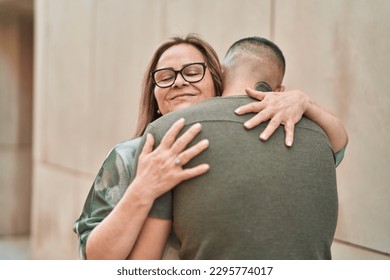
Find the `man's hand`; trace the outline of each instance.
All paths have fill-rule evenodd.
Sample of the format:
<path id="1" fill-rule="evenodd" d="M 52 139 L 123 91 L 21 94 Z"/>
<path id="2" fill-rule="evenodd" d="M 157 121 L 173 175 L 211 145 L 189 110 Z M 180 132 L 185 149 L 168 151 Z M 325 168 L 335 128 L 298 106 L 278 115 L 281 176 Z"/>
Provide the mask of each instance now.
<path id="1" fill-rule="evenodd" d="M 251 97 L 260 100 L 240 107 L 235 110 L 235 114 L 242 115 L 249 113 L 258 113 L 244 124 L 245 128 L 250 129 L 261 124 L 262 123 L 269 120 L 269 123 L 264 131 L 260 134 L 259 138 L 263 141 L 267 140 L 281 124 L 284 125 L 286 134 L 285 141 L 286 146 L 291 147 L 294 139 L 294 129 L 295 125 L 301 118 L 307 109 L 309 102 L 309 97 L 303 92 L 299 90 L 294 90 L 283 92 L 262 92 L 247 88 L 246 93 Z"/>

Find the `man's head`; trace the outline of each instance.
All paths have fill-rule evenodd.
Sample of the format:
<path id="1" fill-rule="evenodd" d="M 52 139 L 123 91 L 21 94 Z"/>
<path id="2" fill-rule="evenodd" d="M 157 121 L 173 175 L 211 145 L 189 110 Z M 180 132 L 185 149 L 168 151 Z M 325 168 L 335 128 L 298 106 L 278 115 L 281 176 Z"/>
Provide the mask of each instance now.
<path id="1" fill-rule="evenodd" d="M 272 42 L 264 38 L 254 36 L 241 39 L 235 42 L 228 50 L 223 61 L 225 87 L 229 87 L 229 85 L 246 82 L 246 87 L 250 86 L 255 89 L 256 85 L 261 89 L 265 90 L 267 84 L 274 91 L 283 91 L 284 89 L 282 83 L 285 71 L 285 59 L 281 50 Z"/>

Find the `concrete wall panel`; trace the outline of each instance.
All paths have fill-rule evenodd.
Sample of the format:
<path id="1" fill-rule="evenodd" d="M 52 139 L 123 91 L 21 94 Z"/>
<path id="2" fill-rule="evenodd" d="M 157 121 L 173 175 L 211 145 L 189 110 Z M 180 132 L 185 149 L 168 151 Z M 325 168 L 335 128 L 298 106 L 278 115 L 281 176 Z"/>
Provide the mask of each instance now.
<path id="1" fill-rule="evenodd" d="M 36 34 L 38 41 L 38 53 L 36 71 L 40 72 L 37 77 L 38 89 L 36 93 L 37 102 L 40 103 L 37 120 L 40 124 L 35 132 L 39 137 L 37 139 L 35 156 L 43 161 L 63 165 L 80 171 L 85 164 L 86 158 L 84 150 L 87 145 L 88 126 L 86 121 L 88 116 L 86 109 L 89 103 L 89 92 L 91 84 L 91 78 L 90 73 L 92 65 L 91 54 L 91 38 L 93 34 L 93 21 L 94 1 L 37 1 L 42 9 L 39 14 L 41 26 Z"/>
<path id="2" fill-rule="evenodd" d="M 51 164 L 43 164 L 35 161 L 34 168 L 34 191 L 33 195 L 34 205 L 32 216 L 31 255 L 33 259 L 78 259 L 77 241 L 76 236 L 72 229 L 74 221 L 80 214 L 80 195 L 88 195 L 83 187 L 87 185 L 91 178 L 74 172 L 73 170 L 65 169 L 60 166 L 55 166 Z"/>
<path id="3" fill-rule="evenodd" d="M 389 255 L 385 255 L 369 249 L 365 248 L 358 247 L 348 243 L 343 243 L 336 241 L 335 241 L 332 246 L 332 258 L 335 260 L 386 260 L 390 260 L 390 256 Z"/>
<path id="4" fill-rule="evenodd" d="M 0 17 L 0 90 L 0 126 L 8 133 L 1 133 L 0 138 L 0 144 L 12 144 L 18 142 L 19 140 L 17 136 L 18 126 L 18 104 L 17 100 L 19 96 L 18 91 L 18 51 L 17 45 L 18 43 L 18 27 L 17 18 L 2 14 Z"/>
<path id="5" fill-rule="evenodd" d="M 33 53 L 32 49 L 33 41 L 33 23 L 31 15 L 22 14 L 12 10 L 8 10 L 1 6 L 0 11 L 0 131 L 0 204 L 2 208 L 0 215 L 0 235 L 23 234 L 28 234 L 30 230 L 30 218 L 31 172 L 32 106 L 32 69 Z"/>
<path id="6" fill-rule="evenodd" d="M 1 207 L 0 216 L 0 235 L 27 234 L 30 232 L 31 191 L 31 147 L 27 146 L 26 147 L 19 146 L 0 150 L 0 182 L 1 186 L 0 191 L 0 203 Z"/>
<path id="7" fill-rule="evenodd" d="M 0 10 L 0 109 L 0 126 L 4 131 L 0 136 L 0 144 L 6 145 L 23 144 L 31 144 L 32 126 L 32 48 L 33 41 L 32 26 L 32 17 L 16 14 L 10 14 Z"/>
<path id="8" fill-rule="evenodd" d="M 390 46 L 390 37 L 384 36 L 390 29 L 390 22 L 387 15 L 390 5 L 387 1 L 343 1 L 277 1 L 276 9 L 275 38 L 285 52 L 288 66 L 286 81 L 288 88 L 302 88 L 337 114 L 346 125 L 350 137 L 345 160 L 338 169 L 338 179 L 340 207 L 339 222 L 336 237 L 340 240 L 386 253 L 390 253 L 390 206 L 388 202 L 390 198 L 390 174 L 387 169 L 390 164 L 390 149 L 387 144 L 390 139 L 388 131 L 390 127 L 390 96 L 386 93 L 390 85 L 386 68 L 390 67 L 390 57 L 388 53 Z"/>
<path id="9" fill-rule="evenodd" d="M 185 0 L 173 0 L 168 2 L 165 11 L 166 15 L 165 19 L 166 27 L 166 33 L 168 36 L 177 35 L 183 35 L 191 32 L 198 33 L 214 47 L 222 60 L 229 46 L 235 41 L 244 37 L 256 35 L 270 38 L 271 8 L 271 1 L 267 0 L 245 0 L 241 1 L 231 0 L 216 0 L 212 1 L 202 0 L 197 1 Z"/>
<path id="10" fill-rule="evenodd" d="M 160 12 L 162 1 L 142 1 L 135 5 L 133 1 L 120 0 L 116 1 L 116 5 L 112 5 L 112 1 L 98 1 L 95 13 L 96 30 L 93 36 L 93 66 L 91 70 L 91 85 L 87 107 L 88 115 L 87 119 L 88 125 L 85 150 L 87 157 L 87 165 L 82 169 L 92 174 L 96 174 L 109 150 L 119 142 L 133 138 L 137 119 L 142 80 L 150 57 L 156 46 L 161 42 L 162 35 L 158 26 L 162 20 Z M 145 16 L 147 14 L 147 25 Z"/>

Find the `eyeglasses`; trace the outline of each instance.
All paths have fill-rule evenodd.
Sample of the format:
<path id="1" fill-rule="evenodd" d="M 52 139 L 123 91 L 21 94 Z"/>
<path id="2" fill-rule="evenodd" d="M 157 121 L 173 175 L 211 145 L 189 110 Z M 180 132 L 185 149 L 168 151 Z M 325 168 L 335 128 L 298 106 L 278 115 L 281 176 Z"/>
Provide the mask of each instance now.
<path id="1" fill-rule="evenodd" d="M 164 68 L 156 70 L 151 72 L 151 76 L 155 85 L 161 88 L 165 88 L 169 87 L 173 85 L 176 79 L 178 74 L 180 74 L 184 80 L 190 83 L 195 83 L 200 81 L 204 78 L 207 65 L 203 62 L 195 62 L 197 63 L 192 63 L 185 65 L 182 69 L 178 70 L 174 70 L 171 68 Z"/>

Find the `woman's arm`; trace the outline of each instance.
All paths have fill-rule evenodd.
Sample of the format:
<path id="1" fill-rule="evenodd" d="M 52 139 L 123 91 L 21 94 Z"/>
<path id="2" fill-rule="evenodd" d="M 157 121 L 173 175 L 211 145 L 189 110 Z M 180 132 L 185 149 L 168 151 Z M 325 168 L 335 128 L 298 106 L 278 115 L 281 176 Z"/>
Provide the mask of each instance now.
<path id="1" fill-rule="evenodd" d="M 136 243 L 133 248 L 127 259 L 134 260 L 154 260 L 161 259 L 171 228 L 172 223 L 170 220 L 166 220 L 150 217 L 146 219 L 146 220 L 141 232 L 140 233 Z"/>
<path id="2" fill-rule="evenodd" d="M 155 199 L 171 189 L 179 183 L 185 180 L 201 175 L 208 171 L 209 167 L 207 164 L 201 164 L 192 168 L 185 169 L 175 163 L 176 158 L 180 159 L 182 166 L 206 149 L 208 146 L 208 140 L 203 140 L 186 150 L 187 145 L 191 142 L 200 131 L 202 127 L 198 124 L 194 125 L 176 140 L 177 136 L 184 126 L 184 120 L 182 119 L 175 123 L 163 138 L 159 146 L 153 151 L 154 140 L 151 134 L 147 135 L 146 141 L 139 158 L 137 172 L 134 180 L 127 189 L 124 195 L 110 214 L 91 232 L 86 244 L 86 259 L 125 259 L 131 252 Z"/>
<path id="3" fill-rule="evenodd" d="M 308 118 L 317 123 L 324 130 L 328 137 L 330 141 L 333 148 L 334 152 L 338 152 L 346 146 L 348 142 L 348 136 L 345 128 L 340 120 L 329 111 L 316 102 L 312 99 L 309 99 L 308 105 L 304 115 Z"/>
<path id="4" fill-rule="evenodd" d="M 253 112 L 258 113 L 244 124 L 247 129 L 251 129 L 265 121 L 271 120 L 260 136 L 261 140 L 266 141 L 282 123 L 285 127 L 286 136 L 285 141 L 287 146 L 292 146 L 294 135 L 294 126 L 300 120 L 303 115 L 312 120 L 322 127 L 327 135 L 335 152 L 340 151 L 348 143 L 348 135 L 342 123 L 334 115 L 317 103 L 305 93 L 299 90 L 294 90 L 283 92 L 265 92 L 257 91 L 249 88 L 245 90 L 249 96 L 262 102 L 255 102 L 239 107 L 235 112 L 240 115 Z"/>
<path id="5" fill-rule="evenodd" d="M 75 221 L 73 229 L 77 235 L 79 243 L 79 254 L 82 259 L 86 258 L 85 252 L 86 242 L 92 230 L 96 228 L 107 216 L 114 208 L 123 196 L 131 181 L 132 167 L 135 161 L 134 157 L 137 149 L 140 145 L 141 138 L 137 138 L 132 140 L 120 143 L 112 149 L 106 158 L 93 183 L 86 199 L 80 217 Z"/>
<path id="6" fill-rule="evenodd" d="M 94 229 L 92 231 L 86 243 L 86 259 L 125 259 L 131 250 L 133 245 L 137 239 L 138 234 L 144 223 L 153 202 L 153 200 L 142 191 L 142 186 L 137 181 L 133 181 L 118 204 L 108 216 Z"/>

